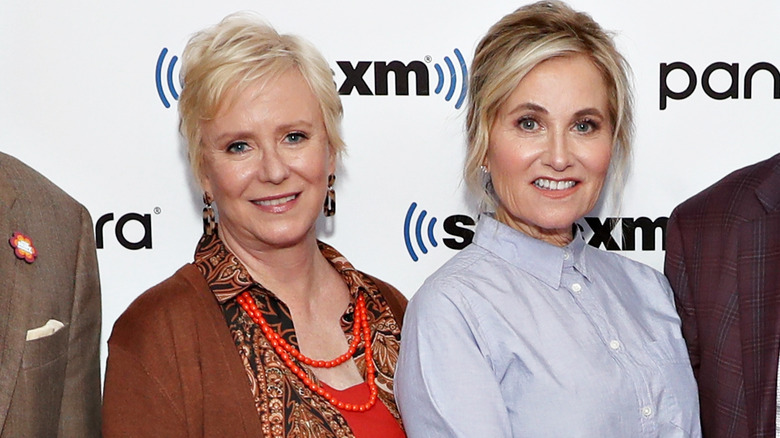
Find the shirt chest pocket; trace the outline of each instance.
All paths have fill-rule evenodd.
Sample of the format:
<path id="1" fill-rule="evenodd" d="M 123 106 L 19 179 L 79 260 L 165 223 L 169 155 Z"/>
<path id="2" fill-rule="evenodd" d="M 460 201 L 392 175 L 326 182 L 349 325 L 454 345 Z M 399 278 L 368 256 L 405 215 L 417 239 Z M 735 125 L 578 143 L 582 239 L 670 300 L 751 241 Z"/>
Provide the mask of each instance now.
<path id="1" fill-rule="evenodd" d="M 668 427 L 673 431 L 667 431 L 666 436 L 686 436 L 695 435 L 697 430 L 699 410 L 698 403 L 698 394 L 685 342 L 680 338 L 670 338 L 666 340 L 648 343 L 648 350 L 654 369 L 649 373 L 656 378 L 651 378 L 649 388 L 659 407 L 660 428 Z"/>
<path id="2" fill-rule="evenodd" d="M 659 384 L 663 385 L 679 399 L 697 398 L 697 392 L 686 344 L 682 338 L 671 338 L 647 344 L 649 357 L 650 375 L 658 376 Z"/>
<path id="3" fill-rule="evenodd" d="M 682 363 L 690 365 L 689 357 L 686 344 L 683 338 L 670 338 L 669 339 L 650 342 L 646 345 L 651 360 L 655 363 L 662 366 L 677 363 Z"/>

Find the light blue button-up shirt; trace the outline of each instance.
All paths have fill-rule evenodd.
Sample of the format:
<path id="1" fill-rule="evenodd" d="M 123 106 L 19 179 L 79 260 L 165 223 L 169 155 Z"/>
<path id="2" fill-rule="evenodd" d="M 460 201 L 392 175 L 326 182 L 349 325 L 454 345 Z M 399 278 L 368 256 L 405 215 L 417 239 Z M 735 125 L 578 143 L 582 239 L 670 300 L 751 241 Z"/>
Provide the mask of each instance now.
<path id="1" fill-rule="evenodd" d="M 701 437 L 696 386 L 667 279 L 652 268 L 613 253 L 591 247 L 578 237 L 563 249 L 533 238 L 483 215 L 478 224 L 473 242 L 433 274 L 413 297 L 406 312 L 395 380 L 396 396 L 409 437 L 600 437 Z"/>

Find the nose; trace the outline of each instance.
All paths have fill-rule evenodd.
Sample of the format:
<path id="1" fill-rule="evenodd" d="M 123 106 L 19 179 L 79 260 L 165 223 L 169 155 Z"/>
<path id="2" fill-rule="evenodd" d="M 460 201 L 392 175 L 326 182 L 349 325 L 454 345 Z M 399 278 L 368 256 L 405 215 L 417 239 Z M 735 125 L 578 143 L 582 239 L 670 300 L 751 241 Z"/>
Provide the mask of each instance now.
<path id="1" fill-rule="evenodd" d="M 568 137 L 565 134 L 552 132 L 548 142 L 546 153 L 544 155 L 544 164 L 550 167 L 556 171 L 563 171 L 572 165 L 572 152 Z"/>
<path id="2" fill-rule="evenodd" d="M 274 147 L 266 148 L 266 149 L 260 158 L 260 180 L 274 184 L 280 184 L 289 177 L 290 171 L 289 165 L 282 154 Z"/>

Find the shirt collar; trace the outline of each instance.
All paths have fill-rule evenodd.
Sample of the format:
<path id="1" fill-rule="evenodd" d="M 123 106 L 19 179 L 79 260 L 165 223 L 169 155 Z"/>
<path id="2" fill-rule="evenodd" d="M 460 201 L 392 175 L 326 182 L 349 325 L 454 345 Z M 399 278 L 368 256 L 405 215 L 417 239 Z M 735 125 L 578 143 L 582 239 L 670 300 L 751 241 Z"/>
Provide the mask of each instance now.
<path id="1" fill-rule="evenodd" d="M 196 248 L 194 262 L 208 283 L 218 302 L 223 303 L 235 297 L 256 284 L 242 262 L 225 247 L 216 230 L 210 235 L 203 234 Z M 351 293 L 355 298 L 360 289 L 372 294 L 377 293 L 375 287 L 341 254 L 334 248 L 324 242 L 318 241 L 318 247 L 322 254 L 341 275 L 349 287 Z"/>
<path id="2" fill-rule="evenodd" d="M 251 287 L 254 283 L 253 279 L 239 259 L 230 252 L 219 237 L 216 228 L 211 235 L 204 234 L 199 241 L 195 252 L 194 263 L 208 283 L 218 302 L 223 303 L 235 297 Z"/>
<path id="3" fill-rule="evenodd" d="M 585 277 L 589 279 L 587 266 L 586 245 L 581 233 L 577 233 L 571 243 L 563 247 L 556 246 L 530 236 L 503 223 L 488 215 L 482 215 L 476 228 L 473 243 L 496 255 L 510 264 L 528 273 L 551 287 L 556 288 L 560 287 L 563 270 L 571 266 Z"/>

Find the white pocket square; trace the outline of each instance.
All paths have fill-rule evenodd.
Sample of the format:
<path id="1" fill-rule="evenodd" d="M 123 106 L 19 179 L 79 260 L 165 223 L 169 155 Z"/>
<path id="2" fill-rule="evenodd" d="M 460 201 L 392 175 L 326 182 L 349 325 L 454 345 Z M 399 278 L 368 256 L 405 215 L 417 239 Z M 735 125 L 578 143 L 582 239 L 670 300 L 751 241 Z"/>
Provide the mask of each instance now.
<path id="1" fill-rule="evenodd" d="M 64 323 L 53 319 L 49 319 L 46 324 L 40 327 L 28 330 L 26 334 L 26 341 L 30 341 L 45 337 L 52 335 L 64 327 Z"/>

